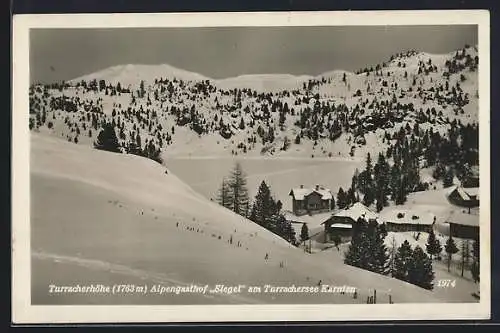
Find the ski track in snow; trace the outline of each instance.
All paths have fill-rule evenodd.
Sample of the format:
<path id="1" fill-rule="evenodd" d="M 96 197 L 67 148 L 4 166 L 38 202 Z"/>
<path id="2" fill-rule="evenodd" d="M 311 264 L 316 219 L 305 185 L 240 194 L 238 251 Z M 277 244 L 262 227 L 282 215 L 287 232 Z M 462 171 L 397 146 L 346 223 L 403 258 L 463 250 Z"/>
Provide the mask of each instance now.
<path id="1" fill-rule="evenodd" d="M 71 256 L 67 256 L 44 252 L 36 251 L 32 253 L 32 257 L 42 260 L 50 260 L 57 263 L 71 264 L 90 269 L 97 270 L 139 278 L 143 280 L 148 280 L 164 284 L 184 286 L 189 286 L 192 284 L 173 279 L 164 274 L 137 269 L 122 265 L 94 259 L 88 259 Z M 200 293 L 199 295 L 209 299 L 219 298 L 226 300 L 228 298 L 238 304 L 242 302 L 246 303 L 259 304 L 263 303 L 249 298 L 234 294 L 215 295 L 203 294 Z"/>

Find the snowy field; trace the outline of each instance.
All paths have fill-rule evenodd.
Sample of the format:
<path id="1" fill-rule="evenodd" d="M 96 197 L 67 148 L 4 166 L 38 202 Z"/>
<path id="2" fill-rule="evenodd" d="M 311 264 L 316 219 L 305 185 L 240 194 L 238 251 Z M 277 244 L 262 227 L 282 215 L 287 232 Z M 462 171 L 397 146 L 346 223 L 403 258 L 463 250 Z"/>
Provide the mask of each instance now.
<path id="1" fill-rule="evenodd" d="M 31 137 L 31 209 L 32 292 L 34 304 L 175 304 L 236 303 L 363 303 L 375 288 L 380 303 L 387 302 L 390 293 L 394 302 L 474 302 L 462 289 L 458 296 L 452 289 L 431 292 L 397 280 L 345 265 L 340 252 L 329 250 L 313 255 L 307 254 L 264 229 L 208 200 L 185 184 L 171 172 L 167 175 L 159 164 L 143 158 L 99 151 L 33 133 Z M 174 295 L 144 297 L 136 295 L 91 298 L 87 296 L 48 294 L 48 285 L 54 283 L 67 285 L 74 283 L 140 283 L 147 284 L 160 283 L 167 286 L 197 284 L 296 285 L 316 286 L 321 279 L 323 284 L 357 287 L 359 297 L 355 300 L 350 294 L 239 294 L 178 297 Z M 267 252 L 270 259 L 263 260 Z"/>

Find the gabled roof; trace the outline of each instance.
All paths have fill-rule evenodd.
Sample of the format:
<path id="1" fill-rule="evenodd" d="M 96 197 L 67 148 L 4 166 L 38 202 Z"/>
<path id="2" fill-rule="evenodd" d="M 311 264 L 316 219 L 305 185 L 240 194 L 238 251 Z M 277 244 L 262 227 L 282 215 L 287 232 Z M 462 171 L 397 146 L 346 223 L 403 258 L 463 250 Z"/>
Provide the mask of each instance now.
<path id="1" fill-rule="evenodd" d="M 379 215 L 376 213 L 372 211 L 361 203 L 357 202 L 350 207 L 342 210 L 333 215 L 333 217 L 341 217 L 350 218 L 355 221 L 356 221 L 361 217 L 362 217 L 366 220 L 374 220 L 378 219 Z"/>
<path id="2" fill-rule="evenodd" d="M 470 196 L 475 196 L 479 197 L 479 187 L 473 187 L 471 188 L 463 188 L 464 191 Z"/>
<path id="3" fill-rule="evenodd" d="M 289 194 L 289 195 L 293 196 L 295 200 L 303 200 L 305 196 L 306 196 L 312 192 L 312 190 L 311 189 L 303 188 L 295 188 L 294 190 L 293 188 Z"/>
<path id="4" fill-rule="evenodd" d="M 317 189 L 299 188 L 295 188 L 290 191 L 289 195 L 293 196 L 295 200 L 304 200 L 304 198 L 314 193 L 316 193 L 320 195 L 323 200 L 327 200 L 332 199 L 332 194 L 330 190 L 331 189 L 321 188 Z"/>
<path id="5" fill-rule="evenodd" d="M 479 189 L 478 187 L 472 188 L 464 188 L 460 186 L 454 186 L 448 193 L 448 195 L 455 191 L 456 191 L 459 196 L 460 196 L 462 200 L 467 201 L 472 200 L 472 198 L 470 198 L 476 196 L 478 200 L 479 198 Z"/>

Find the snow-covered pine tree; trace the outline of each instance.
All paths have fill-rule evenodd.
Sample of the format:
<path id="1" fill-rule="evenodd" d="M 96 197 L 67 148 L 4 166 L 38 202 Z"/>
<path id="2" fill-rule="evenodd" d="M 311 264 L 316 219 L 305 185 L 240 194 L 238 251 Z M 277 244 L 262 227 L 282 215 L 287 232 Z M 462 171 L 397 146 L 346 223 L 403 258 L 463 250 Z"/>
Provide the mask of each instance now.
<path id="1" fill-rule="evenodd" d="M 375 188 L 373 178 L 373 169 L 371 157 L 370 153 L 367 153 L 366 164 L 365 170 L 360 173 L 361 182 L 360 191 L 364 194 L 362 202 L 366 206 L 370 206 L 375 200 Z"/>
<path id="2" fill-rule="evenodd" d="M 387 249 L 384 242 L 385 238 L 387 234 L 383 225 L 379 225 L 376 220 L 370 220 L 366 229 L 368 244 L 368 251 L 366 251 L 368 256 L 367 269 L 374 272 L 381 274 L 387 274 L 388 268 L 388 258 Z"/>
<path id="3" fill-rule="evenodd" d="M 375 195 L 377 212 L 379 212 L 388 204 L 387 197 L 389 186 L 389 173 L 390 167 L 388 163 L 386 162 L 385 157 L 382 153 L 380 153 L 376 164 L 374 168 Z"/>
<path id="4" fill-rule="evenodd" d="M 391 167 L 390 174 L 390 180 L 391 200 L 396 201 L 398 194 L 398 186 L 400 186 L 400 171 L 398 165 L 399 164 L 393 163 L 395 164 Z"/>
<path id="5" fill-rule="evenodd" d="M 357 200 L 355 192 L 352 187 L 350 187 L 347 192 L 345 197 L 346 201 L 346 206 L 349 206 L 356 202 L 357 202 Z"/>
<path id="6" fill-rule="evenodd" d="M 408 267 L 408 282 L 416 285 L 426 289 L 432 290 L 433 286 L 434 272 L 432 266 L 432 261 L 418 244 L 413 251 L 413 254 L 411 258 L 410 264 Z"/>
<path id="7" fill-rule="evenodd" d="M 449 273 L 450 269 L 452 259 L 452 255 L 458 252 L 459 251 L 455 243 L 454 239 L 450 236 L 447 240 L 447 241 L 445 245 L 445 250 L 447 254 L 447 267 Z"/>
<path id="8" fill-rule="evenodd" d="M 286 219 L 283 215 L 278 213 L 268 218 L 268 225 L 267 229 L 294 245 L 296 245 L 296 241 L 295 232 L 290 222 L 286 220 Z"/>
<path id="9" fill-rule="evenodd" d="M 94 144 L 94 148 L 101 150 L 104 150 L 112 152 L 117 152 L 117 153 L 121 152 L 120 147 L 116 133 L 114 127 L 109 123 L 103 123 L 101 132 L 98 135 L 96 142 Z"/>
<path id="10" fill-rule="evenodd" d="M 270 228 L 269 223 L 269 218 L 277 213 L 275 210 L 276 204 L 272 198 L 270 190 L 265 181 L 262 181 L 260 185 L 257 193 L 254 200 L 251 211 L 250 216 L 250 220 L 268 229 Z"/>
<path id="11" fill-rule="evenodd" d="M 364 194 L 363 199 L 362 201 L 365 206 L 370 206 L 375 201 L 375 197 L 374 188 L 372 187 L 367 187 Z"/>
<path id="12" fill-rule="evenodd" d="M 433 256 L 437 256 L 441 253 L 442 249 L 439 239 L 436 238 L 433 227 L 431 230 L 429 234 L 426 246 L 426 250 L 430 257 L 432 261 L 433 257 Z"/>
<path id="13" fill-rule="evenodd" d="M 406 239 L 399 247 L 395 256 L 394 263 L 394 272 L 393 277 L 404 281 L 408 281 L 408 273 L 409 267 L 412 261 L 413 251 L 408 241 Z"/>
<path id="14" fill-rule="evenodd" d="M 339 209 L 343 209 L 347 207 L 347 196 L 342 187 L 340 187 L 337 196 L 337 205 Z"/>
<path id="15" fill-rule="evenodd" d="M 217 200 L 220 205 L 228 209 L 232 210 L 232 206 L 233 202 L 232 197 L 231 190 L 226 179 L 223 179 L 220 187 L 218 191 L 218 193 Z"/>
<path id="16" fill-rule="evenodd" d="M 344 263 L 353 266 L 363 268 L 368 268 L 368 259 L 369 243 L 366 231 L 367 227 L 367 223 L 364 219 L 360 217 L 353 225 L 351 242 L 347 251 L 344 257 Z"/>
<path id="17" fill-rule="evenodd" d="M 228 185 L 231 191 L 232 197 L 232 208 L 234 212 L 240 215 L 244 216 L 248 216 L 249 201 L 246 176 L 239 162 L 237 162 L 229 177 L 228 181 Z"/>
<path id="18" fill-rule="evenodd" d="M 391 243 L 388 256 L 389 256 L 388 263 L 388 273 L 393 277 L 394 277 L 395 267 L 395 257 L 398 249 L 396 243 L 395 236 L 393 235 L 391 239 Z"/>

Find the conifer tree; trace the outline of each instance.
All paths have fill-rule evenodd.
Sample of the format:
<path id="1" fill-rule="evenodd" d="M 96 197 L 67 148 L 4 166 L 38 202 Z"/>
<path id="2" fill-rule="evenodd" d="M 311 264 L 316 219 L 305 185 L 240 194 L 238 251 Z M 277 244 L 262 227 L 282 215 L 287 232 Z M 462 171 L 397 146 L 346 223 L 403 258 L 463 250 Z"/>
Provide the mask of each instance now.
<path id="1" fill-rule="evenodd" d="M 97 138 L 97 141 L 93 144 L 96 149 L 120 153 L 120 148 L 114 127 L 109 123 L 105 123 L 102 125 L 102 129 Z"/>
<path id="2" fill-rule="evenodd" d="M 274 233 L 286 240 L 290 243 L 294 245 L 296 244 L 295 232 L 290 222 L 286 220 L 282 214 L 275 214 L 271 219 L 270 230 Z"/>
<path id="3" fill-rule="evenodd" d="M 234 212 L 238 214 L 243 216 L 247 216 L 249 207 L 249 202 L 246 176 L 239 162 L 237 162 L 234 168 L 231 173 L 228 181 L 228 185 L 231 190 L 232 200 L 232 207 Z"/>
<path id="4" fill-rule="evenodd" d="M 388 271 L 389 274 L 393 277 L 394 277 L 395 271 L 395 260 L 396 254 L 398 250 L 396 243 L 395 237 L 393 234 L 391 241 L 391 245 L 389 251 Z"/>
<path id="5" fill-rule="evenodd" d="M 391 199 L 394 201 L 396 201 L 398 194 L 398 186 L 400 186 L 400 171 L 397 164 L 395 163 L 391 168 L 390 175 L 390 179 Z"/>
<path id="6" fill-rule="evenodd" d="M 387 233 L 383 224 L 379 225 L 377 221 L 371 220 L 368 224 L 366 230 L 368 241 L 368 246 L 367 252 L 370 259 L 368 263 L 368 270 L 381 274 L 387 274 L 387 266 L 388 258 L 387 249 L 384 241 Z"/>
<path id="7" fill-rule="evenodd" d="M 447 263 L 448 273 L 450 270 L 450 268 L 452 259 L 452 255 L 458 252 L 459 251 L 455 243 L 454 239 L 450 236 L 445 245 L 445 250 L 447 254 L 448 258 Z"/>
<path id="8" fill-rule="evenodd" d="M 375 200 L 375 193 L 372 191 L 375 190 L 371 187 L 367 187 L 364 194 L 363 199 L 362 201 L 365 206 L 370 206 Z"/>
<path id="9" fill-rule="evenodd" d="M 363 205 L 370 206 L 375 200 L 375 189 L 373 179 L 372 180 L 373 174 L 373 169 L 372 165 L 371 156 L 368 152 L 366 160 L 366 166 L 364 171 L 360 174 L 361 180 L 361 188 L 360 188 L 364 195 L 363 200 Z"/>
<path id="10" fill-rule="evenodd" d="M 367 224 L 365 220 L 360 217 L 353 225 L 351 242 L 347 251 L 344 258 L 344 263 L 353 266 L 363 268 L 368 268 L 368 256 L 367 251 L 369 250 L 368 241 L 366 230 L 367 228 Z"/>
<path id="11" fill-rule="evenodd" d="M 337 205 L 339 209 L 343 209 L 347 207 L 347 196 L 342 187 L 340 187 L 337 196 Z"/>
<path id="12" fill-rule="evenodd" d="M 374 168 L 375 187 L 376 187 L 375 191 L 376 207 L 378 213 L 388 204 L 387 199 L 388 190 L 389 186 L 389 164 L 386 162 L 385 157 L 381 152 L 378 157 L 378 161 Z"/>
<path id="13" fill-rule="evenodd" d="M 140 85 L 140 90 L 139 94 L 140 98 L 143 98 L 145 94 L 144 80 L 141 80 Z"/>
<path id="14" fill-rule="evenodd" d="M 439 241 L 440 240 L 436 238 L 433 227 L 431 230 L 429 234 L 426 246 L 426 250 L 430 257 L 432 261 L 433 257 L 433 256 L 437 256 L 441 253 L 442 249 L 442 247 Z"/>
<path id="15" fill-rule="evenodd" d="M 413 251 L 408 241 L 406 239 L 400 246 L 395 256 L 394 263 L 394 272 L 393 276 L 398 279 L 405 281 L 408 281 L 409 277 L 408 276 L 408 271 L 412 261 Z"/>
<path id="16" fill-rule="evenodd" d="M 276 204 L 273 198 L 272 198 L 270 190 L 265 181 L 262 181 L 260 185 L 251 209 L 250 218 L 252 221 L 269 229 L 269 220 L 272 216 L 276 214 Z"/>
<path id="17" fill-rule="evenodd" d="M 408 282 L 429 290 L 433 289 L 433 285 L 434 273 L 432 266 L 432 262 L 428 256 L 425 253 L 421 247 L 417 245 L 413 251 L 413 254 L 411 258 L 410 264 L 408 267 Z"/>
<path id="18" fill-rule="evenodd" d="M 232 210 L 232 207 L 233 201 L 231 200 L 232 196 L 230 190 L 231 192 L 231 190 L 226 179 L 223 179 L 221 185 L 221 186 L 218 191 L 218 193 L 217 200 L 220 205 L 228 209 Z"/>
<path id="19" fill-rule="evenodd" d="M 281 211 L 282 205 L 281 201 L 275 201 L 272 195 L 271 190 L 267 184 L 263 181 L 262 181 L 255 198 L 250 214 L 249 219 L 274 233 L 295 245 L 296 243 L 295 232 L 290 222 L 286 220 Z"/>
<path id="20" fill-rule="evenodd" d="M 346 206 L 349 206 L 357 202 L 357 198 L 355 194 L 355 192 L 352 187 L 350 188 L 349 188 L 347 193 L 346 194 Z"/>

